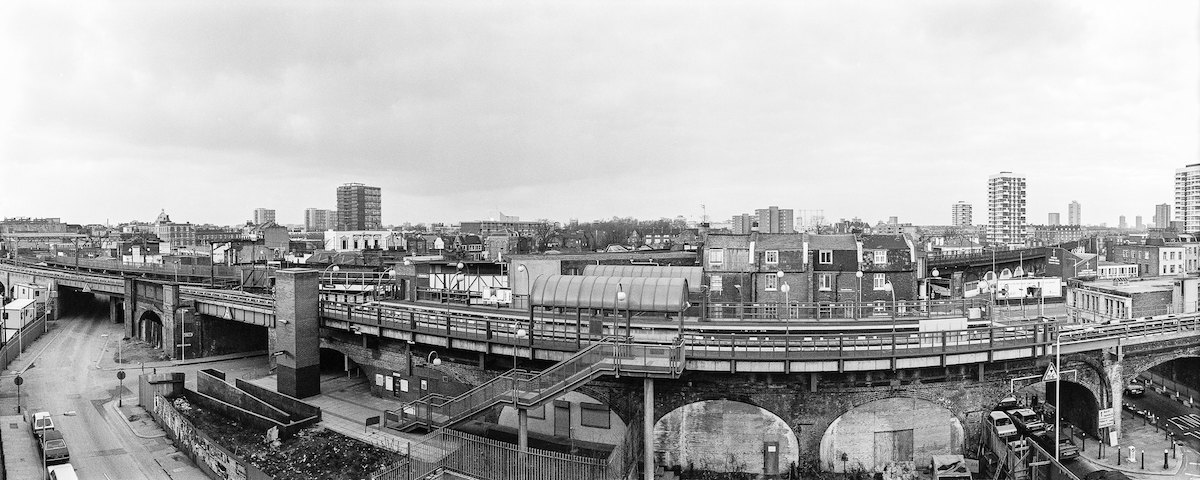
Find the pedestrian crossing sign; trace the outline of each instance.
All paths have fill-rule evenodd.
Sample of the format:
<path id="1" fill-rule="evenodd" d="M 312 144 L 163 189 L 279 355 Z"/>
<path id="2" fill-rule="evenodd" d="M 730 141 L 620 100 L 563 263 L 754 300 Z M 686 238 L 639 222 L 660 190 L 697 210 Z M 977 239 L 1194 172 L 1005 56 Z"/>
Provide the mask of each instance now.
<path id="1" fill-rule="evenodd" d="M 1043 382 L 1057 381 L 1059 378 L 1059 374 L 1056 369 L 1054 364 L 1049 364 L 1047 369 L 1042 378 Z"/>

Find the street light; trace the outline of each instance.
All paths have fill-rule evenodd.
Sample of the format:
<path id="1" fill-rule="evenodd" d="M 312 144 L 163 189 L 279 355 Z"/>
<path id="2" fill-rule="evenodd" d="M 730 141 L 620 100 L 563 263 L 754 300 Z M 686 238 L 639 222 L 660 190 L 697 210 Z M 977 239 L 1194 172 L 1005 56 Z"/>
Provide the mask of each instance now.
<path id="1" fill-rule="evenodd" d="M 527 334 L 526 330 L 518 327 L 515 332 L 512 352 L 513 356 L 513 369 L 516 370 L 518 365 L 517 352 L 517 347 L 519 343 L 519 339 L 524 338 Z M 515 323 L 514 326 L 518 326 Z M 531 355 L 532 358 L 532 352 Z"/>
<path id="2" fill-rule="evenodd" d="M 527 303 L 531 302 L 531 285 L 529 280 L 529 276 L 528 267 L 524 264 L 517 264 L 517 271 L 524 274 L 526 282 L 526 291 Z"/>
<path id="3" fill-rule="evenodd" d="M 744 314 L 742 300 L 742 290 L 741 292 L 742 285 L 736 283 L 734 286 L 738 294 L 737 303 L 737 309 L 739 321 L 744 319 Z"/>
<path id="4" fill-rule="evenodd" d="M 623 290 L 623 285 L 618 283 L 618 291 L 616 294 L 616 302 L 614 305 L 614 321 L 613 336 L 615 337 L 619 336 L 619 320 L 620 304 L 626 301 L 627 297 L 626 293 Z M 628 305 L 627 310 L 628 312 Z"/>
<path id="5" fill-rule="evenodd" d="M 856 303 L 854 310 L 854 318 L 857 319 L 859 318 L 859 310 L 861 307 L 862 279 L 865 273 L 861 270 L 857 270 L 855 274 L 857 281 Z"/>
<path id="6" fill-rule="evenodd" d="M 790 301 L 788 296 L 790 291 L 790 287 L 788 283 L 784 282 L 780 287 L 780 291 L 785 295 L 785 313 L 784 317 L 785 329 L 785 341 L 790 332 L 790 323 L 789 319 L 790 315 L 790 310 Z"/>
<path id="7" fill-rule="evenodd" d="M 427 357 L 427 362 L 435 366 L 440 366 L 442 362 L 436 351 L 431 351 Z"/>
<path id="8" fill-rule="evenodd" d="M 396 270 L 393 268 L 385 272 L 377 278 L 377 283 L 375 291 L 376 299 L 377 301 L 379 297 L 379 291 L 381 286 L 382 280 L 385 275 L 394 283 L 394 280 L 397 274 Z"/>

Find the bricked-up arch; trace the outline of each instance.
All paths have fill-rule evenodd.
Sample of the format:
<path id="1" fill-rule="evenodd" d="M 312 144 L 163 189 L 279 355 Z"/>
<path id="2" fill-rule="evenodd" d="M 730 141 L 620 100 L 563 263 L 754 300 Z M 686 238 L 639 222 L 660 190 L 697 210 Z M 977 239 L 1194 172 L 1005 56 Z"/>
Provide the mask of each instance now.
<path id="1" fill-rule="evenodd" d="M 964 428 L 961 420 L 947 408 L 930 401 L 909 397 L 891 397 L 873 401 L 854 407 L 830 423 L 820 443 L 820 456 L 822 468 L 830 471 L 843 472 L 845 467 L 851 470 L 859 468 L 871 471 L 880 471 L 898 457 L 909 457 L 917 465 L 928 465 L 933 455 L 963 453 Z M 841 460 L 844 453 L 847 460 Z"/>
<path id="2" fill-rule="evenodd" d="M 157 313 L 151 310 L 144 310 L 139 317 L 137 328 L 139 338 L 156 348 L 163 348 L 164 333 L 163 335 L 164 328 L 162 320 Z"/>
<path id="3" fill-rule="evenodd" d="M 746 403 L 727 400 L 708 400 L 685 405 L 669 412 L 656 422 L 654 428 L 656 461 L 669 467 L 678 465 L 685 470 L 690 468 L 715 472 L 742 472 L 756 474 L 764 473 L 764 450 L 768 443 L 776 443 L 778 450 L 778 470 L 784 472 L 793 461 L 799 463 L 799 443 L 796 435 L 785 420 L 765 409 Z"/>

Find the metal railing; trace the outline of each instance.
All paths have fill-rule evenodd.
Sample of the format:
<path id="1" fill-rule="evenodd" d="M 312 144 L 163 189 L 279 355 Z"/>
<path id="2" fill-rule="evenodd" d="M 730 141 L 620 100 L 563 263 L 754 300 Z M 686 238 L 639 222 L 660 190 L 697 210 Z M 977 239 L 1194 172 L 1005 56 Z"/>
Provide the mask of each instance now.
<path id="1" fill-rule="evenodd" d="M 405 405 L 397 411 L 387 412 L 398 416 L 403 425 L 421 421 L 428 428 L 448 426 L 463 420 L 484 409 L 500 403 L 506 403 L 525 408 L 534 408 L 605 372 L 655 374 L 676 377 L 682 372 L 684 355 L 681 351 L 684 346 L 682 339 L 670 345 L 640 344 L 613 337 L 592 344 L 568 358 L 537 374 L 519 370 L 511 370 L 453 398 L 432 394 Z"/>
<path id="2" fill-rule="evenodd" d="M 448 429 L 437 429 L 418 442 L 410 444 L 411 451 L 400 461 L 376 471 L 369 477 L 374 480 L 412 480 L 425 478 L 440 471 L 452 471 L 475 478 L 492 479 L 598 480 L 614 480 L 621 477 L 621 473 L 612 469 L 606 459 L 574 455 L 527 447 L 523 452 L 515 445 Z"/>
<path id="3" fill-rule="evenodd" d="M 1170 315 L 1132 320 L 1123 320 L 1118 323 L 1110 324 L 1089 324 L 1067 327 L 1061 332 L 1061 342 L 1066 343 L 1076 343 L 1117 338 L 1124 338 L 1171 333 L 1200 332 L 1200 314 L 1188 314 L 1186 315 Z"/>
<path id="4" fill-rule="evenodd" d="M 881 318 L 944 318 L 965 317 L 985 311 L 990 303 L 985 299 L 959 299 L 957 300 L 945 300 L 856 302 L 778 303 L 709 303 L 708 308 L 708 318 L 713 319 L 767 320 L 790 319 L 858 319 Z"/>
<path id="5" fill-rule="evenodd" d="M 46 264 L 52 264 L 70 268 L 76 267 L 90 269 L 114 270 L 124 272 L 151 273 L 163 275 L 176 275 L 190 277 L 218 277 L 235 279 L 239 277 L 239 270 L 235 267 L 224 265 L 176 265 L 172 263 L 161 264 L 147 263 L 125 262 L 119 260 L 93 259 L 87 259 L 79 258 L 78 263 L 74 257 L 57 257 L 45 260 Z"/>

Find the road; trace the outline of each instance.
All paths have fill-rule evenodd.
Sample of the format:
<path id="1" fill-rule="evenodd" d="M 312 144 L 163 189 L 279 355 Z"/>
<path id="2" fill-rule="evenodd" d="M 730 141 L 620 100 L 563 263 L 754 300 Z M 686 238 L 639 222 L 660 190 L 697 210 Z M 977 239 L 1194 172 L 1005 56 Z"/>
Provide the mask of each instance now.
<path id="1" fill-rule="evenodd" d="M 137 436 L 109 404 L 117 400 L 119 382 L 114 371 L 97 369 L 97 362 L 101 355 L 112 355 L 104 350 L 108 344 L 101 334 L 109 334 L 112 339 L 121 337 L 121 324 L 112 324 L 107 317 L 107 310 L 67 315 L 51 324 L 50 331 L 35 343 L 14 363 L 14 367 L 25 365 L 29 356 L 34 356 L 27 369 L 22 373 L 21 403 L 25 412 L 47 411 L 51 413 L 57 429 L 63 433 L 71 453 L 71 462 L 82 479 L 110 480 L 125 479 L 134 480 L 167 478 L 157 460 L 171 454 L 176 450 L 165 437 L 145 439 Z M 234 371 L 259 368 L 266 361 L 260 357 L 227 362 L 220 365 L 206 364 L 173 367 L 168 371 L 184 371 L 194 389 L 194 372 L 201 368 L 226 368 Z M 124 401 L 136 402 L 136 366 L 124 382 Z M 6 372 L 3 381 L 7 388 L 12 388 L 13 372 Z M 5 413 L 16 411 L 12 399 L 5 399 Z"/>

